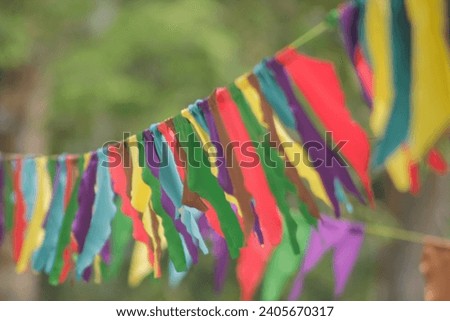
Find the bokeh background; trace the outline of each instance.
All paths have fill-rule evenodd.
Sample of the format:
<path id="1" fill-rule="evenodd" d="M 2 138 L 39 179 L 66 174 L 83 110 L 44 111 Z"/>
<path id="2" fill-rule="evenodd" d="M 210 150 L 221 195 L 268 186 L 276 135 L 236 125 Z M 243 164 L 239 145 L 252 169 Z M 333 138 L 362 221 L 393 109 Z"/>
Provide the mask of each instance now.
<path id="1" fill-rule="evenodd" d="M 322 21 L 329 10 L 338 7 L 339 0 L 150 0 L 0 0 L 0 150 L 6 152 L 39 153 L 83 152 L 97 148 L 107 141 L 122 139 L 124 133 L 133 133 L 177 113 L 188 104 L 208 95 L 215 87 L 225 85 L 254 66 L 263 57 L 271 55 Z M 177 289 L 169 288 L 165 275 L 157 280 L 150 278 L 135 290 L 126 285 L 127 265 L 120 278 L 107 284 L 95 285 L 71 281 L 59 287 L 49 286 L 45 277 L 28 273 L 16 276 L 11 258 L 9 242 L 0 251 L 0 300 L 235 300 L 240 298 L 232 264 L 224 291 L 220 294 L 213 292 L 213 262 L 210 256 L 203 257 Z M 423 280 L 419 270 L 421 246 L 367 235 L 359 260 L 342 299 L 347 300 L 421 300 L 423 296 Z M 374 173 L 374 186 L 377 199 L 376 209 L 357 206 L 354 214 L 345 213 L 346 217 L 445 236 L 450 236 L 449 191 L 449 177 L 423 176 L 423 192 L 417 197 L 397 193 L 384 173 Z M 343 48 L 338 30 L 330 30 L 301 48 L 305 53 L 334 62 L 345 90 L 347 102 L 354 116 L 367 130 L 369 111 L 362 101 L 357 82 Z M 307 277 L 303 300 L 333 300 L 333 280 L 330 255 Z"/>

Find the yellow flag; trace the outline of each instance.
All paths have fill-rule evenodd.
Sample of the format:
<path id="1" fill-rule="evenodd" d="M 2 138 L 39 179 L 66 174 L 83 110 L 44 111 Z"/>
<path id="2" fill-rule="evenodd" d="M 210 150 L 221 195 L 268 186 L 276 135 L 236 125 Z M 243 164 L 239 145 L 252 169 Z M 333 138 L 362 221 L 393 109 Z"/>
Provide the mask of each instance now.
<path id="1" fill-rule="evenodd" d="M 131 260 L 128 278 L 128 283 L 130 287 L 135 287 L 139 286 L 142 282 L 153 270 L 148 258 L 148 251 L 146 245 L 141 242 L 135 242 Z"/>
<path id="2" fill-rule="evenodd" d="M 253 113 L 257 119 L 260 124 L 266 128 L 268 128 L 268 124 L 264 123 L 264 116 L 261 105 L 261 101 L 258 93 L 256 89 L 249 83 L 248 78 L 248 74 L 245 74 L 237 79 L 235 82 L 236 86 L 240 89 L 249 105 Z"/>
<path id="3" fill-rule="evenodd" d="M 131 190 L 131 204 L 138 212 L 143 213 L 148 207 L 149 202 L 151 194 L 150 187 L 143 181 L 142 177 L 142 173 L 144 164 L 139 164 L 139 154 L 136 135 L 134 135 L 129 137 L 128 141 L 130 154 L 133 170 L 132 169 Z"/>
<path id="4" fill-rule="evenodd" d="M 411 22 L 412 36 L 412 84 L 411 93 L 412 114 L 410 132 L 410 150 L 413 161 L 420 161 L 429 150 L 445 132 L 450 124 L 450 67 L 447 40 L 446 5 L 444 0 L 431 0 L 425 1 L 405 0 L 406 8 Z"/>
<path id="5" fill-rule="evenodd" d="M 158 246 L 157 241 L 157 236 L 153 231 L 152 225 L 152 221 L 149 207 L 147 205 L 147 207 L 143 213 L 142 221 L 143 221 L 144 228 L 149 236 L 152 242 L 153 247 L 151 248 L 155 249 L 154 254 L 155 252 L 154 269 L 156 271 L 160 271 L 159 260 L 156 255 L 156 250 Z"/>
<path id="6" fill-rule="evenodd" d="M 88 167 L 91 156 L 91 153 L 86 153 L 83 155 L 84 161 L 83 173 L 85 170 L 86 172 L 87 167 Z"/>
<path id="7" fill-rule="evenodd" d="M 192 116 L 188 109 L 184 109 L 181 111 L 181 115 L 185 118 L 191 123 L 200 139 L 203 145 L 210 141 L 209 135 L 207 133 L 197 121 L 194 116 Z"/>
<path id="8" fill-rule="evenodd" d="M 102 280 L 101 265 L 101 257 L 100 255 L 96 255 L 94 258 L 94 283 L 97 284 L 101 284 Z"/>
<path id="9" fill-rule="evenodd" d="M 372 65 L 373 71 L 373 91 L 374 95 L 373 100 L 373 110 L 371 114 L 370 121 L 371 129 L 377 137 L 383 136 L 392 109 L 393 89 L 394 90 L 392 72 L 390 25 L 391 18 L 390 11 L 390 2 L 383 0 L 367 0 L 365 14 L 365 30 L 368 41 L 367 44 Z"/>
<path id="10" fill-rule="evenodd" d="M 410 153 L 406 145 L 396 150 L 392 155 L 390 155 L 386 161 L 386 169 L 394 185 L 398 191 L 403 192 L 409 192 L 411 183 L 410 178 L 409 168 L 411 160 Z"/>

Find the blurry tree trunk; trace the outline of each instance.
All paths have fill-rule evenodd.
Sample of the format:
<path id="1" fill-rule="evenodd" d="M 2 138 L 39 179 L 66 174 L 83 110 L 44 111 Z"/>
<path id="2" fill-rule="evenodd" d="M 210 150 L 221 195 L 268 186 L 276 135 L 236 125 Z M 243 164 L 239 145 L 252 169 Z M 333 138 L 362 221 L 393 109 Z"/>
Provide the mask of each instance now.
<path id="1" fill-rule="evenodd" d="M 450 193 L 450 175 L 440 176 L 429 173 L 427 178 L 424 182 L 419 196 L 415 197 L 411 195 L 399 193 L 388 179 L 386 179 L 386 204 L 403 228 L 414 231 L 432 234 L 438 236 L 447 236 L 450 219 L 449 199 Z M 424 286 L 424 281 L 419 269 L 419 264 L 422 253 L 422 245 L 399 241 L 394 241 L 379 255 L 380 261 L 380 280 L 378 298 L 382 300 L 423 300 Z"/>
<path id="2" fill-rule="evenodd" d="M 48 82 L 35 66 L 27 66 L 3 73 L 0 83 L 0 150 L 6 152 L 35 153 L 41 153 L 46 151 L 46 139 L 44 133 L 45 118 L 48 98 Z M 34 300 L 38 299 L 39 278 L 29 272 L 20 275 L 16 274 L 11 251 L 11 238 L 9 234 L 0 250 L 0 300 Z"/>

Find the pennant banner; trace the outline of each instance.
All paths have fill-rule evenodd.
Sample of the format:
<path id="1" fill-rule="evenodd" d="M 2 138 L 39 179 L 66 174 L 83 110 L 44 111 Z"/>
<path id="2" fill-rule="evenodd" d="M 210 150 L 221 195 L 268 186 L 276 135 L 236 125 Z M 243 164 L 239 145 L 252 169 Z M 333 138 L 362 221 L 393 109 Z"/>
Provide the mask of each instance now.
<path id="1" fill-rule="evenodd" d="M 128 276 L 129 286 L 138 286 L 150 273 L 157 279 L 167 270 L 170 286 L 177 286 L 202 254 L 212 253 L 215 262 L 214 287 L 218 292 L 223 288 L 230 260 L 237 259 L 236 275 L 241 288 L 241 298 L 250 301 L 260 287 L 262 300 L 276 300 L 282 298 L 299 299 L 305 278 L 327 251 L 332 251 L 336 296 L 341 295 L 358 256 L 364 237 L 364 225 L 340 219 L 342 212 L 353 212 L 352 201 L 374 204 L 369 171 L 370 147 L 368 135 L 349 113 L 339 79 L 332 64 L 303 54 L 293 47 L 288 47 L 271 58 L 264 59 L 249 73 L 239 77 L 227 87 L 217 88 L 209 97 L 197 101 L 174 117 L 150 127 L 125 140 L 82 155 L 30 156 L 0 159 L 0 243 L 7 232 L 11 233 L 14 259 L 19 273 L 30 269 L 47 274 L 51 284 L 57 285 L 72 277 L 98 283 L 116 276 L 121 272 L 127 249 L 133 248 Z M 431 167 L 442 174 L 447 172 L 447 164 L 438 150 L 433 147 L 448 125 L 449 86 L 447 47 L 439 35 L 443 26 L 442 1 L 430 1 L 420 13 L 415 1 L 392 0 L 387 2 L 369 0 L 349 3 L 341 8 L 340 20 L 347 51 L 360 79 L 365 98 L 372 108 L 371 128 L 379 139 L 372 163 L 376 166 L 385 164 L 398 189 L 417 192 L 419 188 L 419 161 L 425 158 Z M 319 208 L 328 208 L 336 218 L 319 213 Z M 435 112 L 425 112 L 425 104 L 435 106 Z M 431 86 L 430 75 L 439 79 L 439 84 Z M 169 263 L 167 267 L 161 265 L 166 255 Z M 419 55 L 433 58 L 419 59 Z"/>

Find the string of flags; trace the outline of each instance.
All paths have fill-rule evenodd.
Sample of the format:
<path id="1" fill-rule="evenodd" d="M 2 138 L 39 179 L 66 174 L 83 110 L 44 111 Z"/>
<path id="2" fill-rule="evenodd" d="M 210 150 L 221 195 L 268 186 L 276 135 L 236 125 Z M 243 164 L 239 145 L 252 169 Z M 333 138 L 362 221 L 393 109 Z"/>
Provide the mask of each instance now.
<path id="1" fill-rule="evenodd" d="M 218 88 L 207 98 L 196 101 L 178 114 L 120 142 L 80 155 L 62 154 L 57 157 L 24 155 L 0 159 L 0 244 L 7 232 L 11 235 L 13 257 L 18 274 L 30 270 L 46 273 L 52 285 L 64 283 L 72 276 L 79 280 L 101 282 L 118 276 L 132 246 L 128 283 L 135 287 L 151 274 L 158 279 L 167 268 L 170 286 L 178 285 L 202 254 L 212 253 L 215 260 L 215 290 L 223 289 L 231 259 L 237 259 L 236 275 L 241 288 L 241 299 L 251 300 L 260 286 L 262 299 L 277 300 L 294 278 L 288 299 L 297 299 L 302 291 L 304 278 L 328 251 L 332 251 L 335 280 L 335 295 L 341 295 L 358 256 L 364 238 L 365 224 L 341 219 L 341 210 L 353 211 L 351 201 L 374 204 L 370 175 L 371 149 L 367 133 L 352 117 L 346 105 L 344 93 L 333 64 L 300 53 L 294 46 L 288 46 L 273 57 L 262 60 L 251 72 L 239 77 L 229 86 Z M 434 145 L 445 129 L 442 120 L 448 109 L 447 105 L 436 105 L 442 114 L 427 113 L 426 129 L 415 123 L 423 112 L 423 97 L 415 95 L 405 103 L 404 86 L 431 90 L 436 103 L 448 102 L 449 87 L 432 88 L 417 76 L 417 70 L 426 67 L 418 60 L 416 47 L 430 41 L 439 58 L 432 64 L 449 66 L 442 48 L 443 36 L 424 40 L 423 35 L 430 27 L 439 32 L 440 24 L 431 18 L 442 7 L 429 5 L 421 14 L 411 1 L 391 0 L 391 10 L 381 8 L 380 1 L 353 1 L 341 8 L 339 17 L 346 46 L 361 82 L 365 96 L 372 107 L 372 129 L 379 139 L 371 162 L 377 166 L 385 163 L 397 187 L 412 190 L 411 168 L 427 155 L 429 165 L 442 175 L 447 172 L 446 162 Z M 395 91 L 387 106 L 379 87 L 386 67 L 394 77 L 406 60 L 392 53 L 392 62 L 379 67 L 380 48 L 385 48 L 384 55 L 391 56 L 391 47 L 372 48 L 378 36 L 368 33 L 371 20 L 379 14 L 385 18 L 404 5 L 415 15 L 414 21 L 396 19 L 388 24 L 400 32 L 386 28 L 385 35 L 404 41 L 406 25 L 411 25 L 411 51 L 401 53 L 413 62 L 409 82 L 393 80 Z M 405 120 L 395 112 L 399 106 L 411 110 L 411 121 L 406 122 L 408 135 L 398 135 L 387 129 Z M 409 165 L 406 181 L 399 170 L 406 160 Z M 449 68 L 439 68 L 445 85 Z M 319 208 L 328 208 L 334 217 L 320 213 Z M 384 125 L 379 123 L 380 113 L 384 113 Z M 164 257 L 168 259 L 168 267 L 163 266 Z"/>

